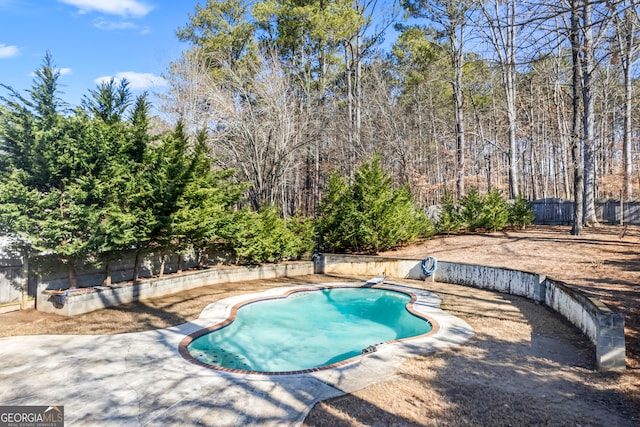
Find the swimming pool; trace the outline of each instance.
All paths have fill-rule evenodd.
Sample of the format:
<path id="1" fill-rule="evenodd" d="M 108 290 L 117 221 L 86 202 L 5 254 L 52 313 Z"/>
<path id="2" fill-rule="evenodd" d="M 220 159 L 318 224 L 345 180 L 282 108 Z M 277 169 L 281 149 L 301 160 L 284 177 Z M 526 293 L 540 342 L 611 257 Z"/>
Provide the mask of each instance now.
<path id="1" fill-rule="evenodd" d="M 318 289 L 305 289 L 292 291 L 283 297 L 245 301 L 237 304 L 230 318 L 218 324 L 190 335 L 181 343 L 181 353 L 186 359 L 198 364 L 218 369 L 245 372 L 280 373 L 307 372 L 347 363 L 355 357 L 375 351 L 380 343 L 402 340 L 427 334 L 433 329 L 433 322 L 411 311 L 412 295 L 399 291 L 376 287 L 326 287 Z"/>

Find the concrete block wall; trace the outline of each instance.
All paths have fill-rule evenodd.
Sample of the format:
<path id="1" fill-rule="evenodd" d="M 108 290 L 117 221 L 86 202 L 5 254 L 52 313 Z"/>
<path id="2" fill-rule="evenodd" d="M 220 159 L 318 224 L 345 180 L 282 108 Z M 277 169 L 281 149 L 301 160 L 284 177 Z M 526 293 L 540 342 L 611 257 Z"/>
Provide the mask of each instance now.
<path id="1" fill-rule="evenodd" d="M 548 306 L 566 318 L 586 335 L 596 348 L 596 363 L 598 370 L 625 370 L 625 360 L 624 319 L 622 315 L 613 312 L 597 299 L 589 297 L 566 283 L 554 280 L 539 274 L 509 269 L 440 261 L 436 270 L 430 280 L 447 283 L 471 286 L 525 297 Z M 385 273 L 388 277 L 422 280 L 427 279 L 422 272 L 421 260 L 415 260 L 335 254 L 323 254 L 316 257 L 316 272 L 326 274 L 379 276 Z"/>
<path id="2" fill-rule="evenodd" d="M 67 269 L 56 256 L 42 256 L 35 258 L 33 264 L 38 266 L 38 293 L 44 289 L 67 289 L 69 285 Z M 163 274 L 175 273 L 178 269 L 178 254 L 163 255 L 153 252 L 146 252 L 141 255 L 139 266 L 139 278 L 148 278 L 159 274 L 163 256 L 165 261 Z M 111 260 L 110 275 L 113 283 L 132 281 L 136 255 L 135 251 L 123 251 L 118 259 Z M 76 271 L 79 287 L 91 287 L 103 284 L 105 277 L 105 268 L 97 268 L 90 264 L 84 265 L 76 265 Z M 212 250 L 206 254 L 206 261 L 205 266 L 209 267 L 230 262 L 232 258 L 230 253 Z M 182 255 L 182 268 L 186 270 L 198 266 L 196 256 L 192 251 Z"/>
<path id="3" fill-rule="evenodd" d="M 589 297 L 564 282 L 546 278 L 546 297 L 544 303 L 556 311 L 563 314 L 568 320 L 579 328 L 596 345 L 596 358 L 599 370 L 621 370 L 625 368 L 625 352 L 624 317 L 620 314 L 612 311 L 598 299 Z"/>
<path id="4" fill-rule="evenodd" d="M 465 285 L 477 287 L 529 298 L 537 302 L 544 302 L 546 290 L 544 284 L 545 276 L 511 269 L 490 267 L 469 264 L 446 262 L 439 262 L 438 267 L 434 274 L 434 279 L 441 282 Z"/>
<path id="5" fill-rule="evenodd" d="M 203 286 L 249 280 L 269 279 L 305 275 L 314 273 L 314 264 L 310 261 L 295 262 L 251 267 L 221 267 L 165 276 L 161 278 L 146 279 L 136 283 L 119 283 L 109 287 L 100 287 L 82 292 L 70 293 L 65 296 L 52 295 L 39 292 L 37 306 L 38 310 L 68 316 L 73 316 L 104 308 L 140 300 L 149 299 Z"/>
<path id="6" fill-rule="evenodd" d="M 610 312 L 611 313 L 598 313 L 598 331 L 597 335 L 598 341 L 596 345 L 596 356 L 600 370 L 611 370 L 615 371 L 624 369 L 625 352 L 624 318 L 622 314 Z"/>

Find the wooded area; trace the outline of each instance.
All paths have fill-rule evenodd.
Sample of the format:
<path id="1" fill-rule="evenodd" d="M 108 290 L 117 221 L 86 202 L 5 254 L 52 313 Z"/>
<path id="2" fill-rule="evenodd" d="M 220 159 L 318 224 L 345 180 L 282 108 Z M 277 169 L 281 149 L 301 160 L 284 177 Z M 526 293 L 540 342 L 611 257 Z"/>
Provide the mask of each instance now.
<path id="1" fill-rule="evenodd" d="M 199 251 L 213 242 L 231 246 L 238 257 L 257 262 L 296 258 L 323 240 L 334 250 L 376 250 L 434 232 L 423 213 L 427 205 L 442 204 L 444 216 L 434 231 L 479 228 L 496 230 L 508 224 L 525 226 L 531 220 L 526 200 L 557 198 L 574 200 L 572 233 L 581 234 L 583 224 L 596 224 L 596 200 L 605 197 L 634 198 L 640 181 L 640 126 L 636 99 L 639 14 L 637 0 L 601 1 L 568 0 L 554 5 L 533 2 L 450 0 L 404 0 L 401 4 L 362 0 L 350 1 L 212 0 L 196 7 L 176 36 L 192 46 L 166 70 L 171 89 L 162 97 L 162 117 L 152 117 L 147 93 L 134 98 L 126 81 L 102 83 L 88 92 L 80 106 L 71 107 L 59 98 L 59 70 L 48 53 L 25 96 L 6 86 L 0 97 L 0 230 L 22 235 L 36 250 L 56 252 L 68 266 L 72 285 L 74 262 L 99 256 L 108 273 L 109 258 L 122 250 Z M 384 42 L 393 29 L 398 36 L 392 45 Z M 347 228 L 329 240 L 336 224 Z M 510 208 L 504 199 L 515 199 Z"/>
<path id="2" fill-rule="evenodd" d="M 462 198 L 467 187 L 475 187 L 483 193 L 496 188 L 509 198 L 521 194 L 530 199 L 558 197 L 584 203 L 577 226 L 595 221 L 594 204 L 599 197 L 636 197 L 640 178 L 638 104 L 633 95 L 637 82 L 634 66 L 638 55 L 638 6 L 636 0 L 600 1 L 567 0 L 552 4 L 531 1 L 403 0 L 402 5 L 367 0 L 345 1 L 260 1 L 224 0 L 199 5 L 176 35 L 193 46 L 168 70 L 172 89 L 165 105 L 167 112 L 186 121 L 193 129 L 205 127 L 211 130 L 209 145 L 221 165 L 238 169 L 240 179 L 251 183 L 249 197 L 254 207 L 276 204 L 289 213 L 314 214 L 329 172 L 337 168 L 342 175 L 352 176 L 358 162 L 378 152 L 397 183 L 408 183 L 422 205 L 438 204 L 447 190 Z M 399 39 L 392 45 L 383 42 L 395 25 Z"/>

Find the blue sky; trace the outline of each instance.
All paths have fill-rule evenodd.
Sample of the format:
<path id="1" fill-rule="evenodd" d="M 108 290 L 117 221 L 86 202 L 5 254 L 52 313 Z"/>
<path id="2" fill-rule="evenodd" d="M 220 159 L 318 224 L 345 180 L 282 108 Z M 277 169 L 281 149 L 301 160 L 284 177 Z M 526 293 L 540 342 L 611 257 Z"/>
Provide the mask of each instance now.
<path id="1" fill-rule="evenodd" d="M 73 105 L 77 105 L 89 89 L 94 89 L 101 79 L 126 77 L 130 82 L 135 95 L 144 89 L 153 92 L 162 91 L 165 83 L 161 77 L 170 61 L 178 58 L 182 50 L 188 48 L 187 44 L 180 43 L 175 35 L 176 30 L 188 23 L 188 14 L 193 13 L 199 1 L 183 0 L 0 0 L 0 82 L 22 92 L 31 86 L 33 72 L 39 68 L 47 51 L 51 53 L 55 64 L 61 73 L 60 81 L 63 99 Z M 0 94 L 5 94 L 6 90 L 0 89 Z"/>

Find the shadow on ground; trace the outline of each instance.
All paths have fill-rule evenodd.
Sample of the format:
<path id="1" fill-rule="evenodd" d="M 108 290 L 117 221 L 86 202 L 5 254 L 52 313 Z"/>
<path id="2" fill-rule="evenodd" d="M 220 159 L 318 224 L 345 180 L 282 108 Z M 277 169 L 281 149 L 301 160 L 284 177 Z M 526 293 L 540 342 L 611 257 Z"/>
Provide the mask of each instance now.
<path id="1" fill-rule="evenodd" d="M 355 425 L 495 425 L 602 425 L 635 426 L 640 422 L 640 395 L 634 394 L 629 383 L 637 380 L 633 373 L 607 374 L 595 372 L 593 346 L 569 323 L 548 309 L 522 298 L 452 285 L 426 284 L 443 298 L 443 308 L 464 319 L 476 330 L 476 336 L 465 345 L 412 359 L 404 363 L 394 379 L 348 395 L 322 402 L 315 406 L 305 421 L 306 426 Z"/>

